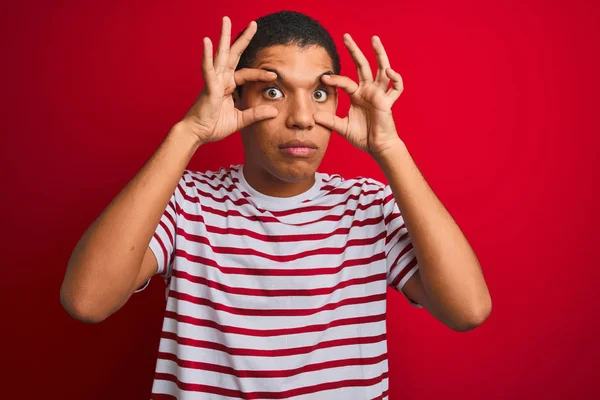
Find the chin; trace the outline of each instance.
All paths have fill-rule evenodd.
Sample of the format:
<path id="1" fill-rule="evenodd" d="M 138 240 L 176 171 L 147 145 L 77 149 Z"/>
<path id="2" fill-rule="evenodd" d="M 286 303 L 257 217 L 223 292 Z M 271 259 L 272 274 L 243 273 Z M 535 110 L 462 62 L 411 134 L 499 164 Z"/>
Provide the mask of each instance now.
<path id="1" fill-rule="evenodd" d="M 267 171 L 276 178 L 285 182 L 300 182 L 313 179 L 319 163 L 309 162 L 306 160 L 298 160 L 293 162 L 284 162 L 268 163 L 271 165 L 265 165 Z"/>

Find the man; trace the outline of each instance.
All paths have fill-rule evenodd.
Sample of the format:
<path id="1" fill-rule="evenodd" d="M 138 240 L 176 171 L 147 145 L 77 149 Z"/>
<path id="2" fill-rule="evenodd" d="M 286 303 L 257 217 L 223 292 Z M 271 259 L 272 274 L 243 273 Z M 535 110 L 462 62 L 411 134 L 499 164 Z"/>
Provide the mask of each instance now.
<path id="1" fill-rule="evenodd" d="M 215 57 L 210 39 L 204 38 L 203 72 L 205 87 L 185 117 L 174 125 L 154 155 L 85 233 L 71 256 L 61 293 L 62 304 L 73 317 L 89 322 L 98 322 L 113 314 L 156 273 L 167 279 L 167 304 L 156 369 L 152 398 L 241 398 L 380 399 L 388 397 L 385 295 L 388 284 L 403 293 L 415 307 L 422 307 L 453 330 L 466 331 L 482 323 L 491 311 L 491 301 L 477 258 L 462 233 L 422 177 L 396 131 L 391 109 L 403 90 L 402 78 L 391 68 L 381 41 L 375 36 L 372 42 L 379 66 L 375 78 L 363 53 L 348 34 L 343 39 L 357 67 L 359 83 L 340 75 L 339 57 L 332 39 L 317 21 L 296 12 L 279 12 L 253 21 L 230 47 L 231 22 L 225 16 Z M 389 186 L 367 178 L 345 180 L 340 176 L 317 172 L 333 129 L 360 150 L 368 152 L 383 170 Z M 242 134 L 245 164 L 202 174 L 185 169 L 195 150 L 238 131 Z M 351 105 L 347 118 L 335 117 L 338 87 L 350 95 Z"/>

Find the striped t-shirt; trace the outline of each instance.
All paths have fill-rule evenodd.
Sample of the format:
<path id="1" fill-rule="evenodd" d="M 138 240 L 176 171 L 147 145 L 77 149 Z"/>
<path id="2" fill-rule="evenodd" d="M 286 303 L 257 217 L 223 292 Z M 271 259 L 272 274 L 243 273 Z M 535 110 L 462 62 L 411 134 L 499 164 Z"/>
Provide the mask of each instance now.
<path id="1" fill-rule="evenodd" d="M 241 165 L 206 173 L 185 171 L 167 206 L 150 244 L 158 262 L 158 271 L 167 281 L 167 301 L 152 391 L 152 399 L 385 399 L 388 395 L 388 372 L 386 330 L 386 289 L 388 285 L 399 290 L 417 270 L 418 266 L 408 233 L 389 186 L 368 178 L 344 179 L 340 176 L 316 172 L 316 183 L 308 191 L 291 198 L 270 197 L 255 191 L 244 179 Z"/>

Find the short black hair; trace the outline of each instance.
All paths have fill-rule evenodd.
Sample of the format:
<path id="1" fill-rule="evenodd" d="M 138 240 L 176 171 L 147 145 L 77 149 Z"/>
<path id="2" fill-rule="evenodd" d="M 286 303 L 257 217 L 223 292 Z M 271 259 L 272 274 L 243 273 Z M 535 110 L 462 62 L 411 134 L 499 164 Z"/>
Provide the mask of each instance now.
<path id="1" fill-rule="evenodd" d="M 328 54 L 331 58 L 333 66 L 333 72 L 339 75 L 341 71 L 340 58 L 333 40 L 328 31 L 316 20 L 304 14 L 297 12 L 284 10 L 278 12 L 266 15 L 261 17 L 256 20 L 257 26 L 257 31 L 247 47 L 242 54 L 236 69 L 247 68 L 251 66 L 256 60 L 257 55 L 259 51 L 265 48 L 276 45 L 295 45 L 301 48 L 305 48 L 313 46 L 321 46 Z"/>

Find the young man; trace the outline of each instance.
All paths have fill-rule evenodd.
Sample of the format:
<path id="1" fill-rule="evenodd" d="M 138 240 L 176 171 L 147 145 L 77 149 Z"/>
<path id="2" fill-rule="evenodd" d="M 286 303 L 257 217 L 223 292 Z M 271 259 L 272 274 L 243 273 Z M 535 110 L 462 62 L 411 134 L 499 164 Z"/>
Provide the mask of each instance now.
<path id="1" fill-rule="evenodd" d="M 319 23 L 301 14 L 283 11 L 252 22 L 230 48 L 231 21 L 225 17 L 215 58 L 209 38 L 204 39 L 203 73 L 206 86 L 183 120 L 174 125 L 157 151 L 86 232 L 72 254 L 61 291 L 62 304 L 73 317 L 89 322 L 99 322 L 117 310 L 157 272 L 167 280 L 167 303 L 153 389 L 152 398 L 219 399 L 249 398 L 258 399 L 381 399 L 387 397 L 386 287 L 390 285 L 405 294 L 413 306 L 424 308 L 444 324 L 457 331 L 469 330 L 484 322 L 491 310 L 491 301 L 478 261 L 465 237 L 423 178 L 397 133 L 390 109 L 404 88 L 400 75 L 392 70 L 381 41 L 375 36 L 372 42 L 379 66 L 375 78 L 364 55 L 348 34 L 343 39 L 358 69 L 358 83 L 340 75 L 340 62 L 333 40 Z M 368 152 L 382 169 L 390 185 L 370 179 L 349 179 L 317 172 L 333 129 L 359 149 Z M 197 148 L 241 131 L 245 155 L 244 164 L 203 174 L 185 169 Z M 347 118 L 335 117 L 338 87 L 350 95 L 351 105 Z"/>

